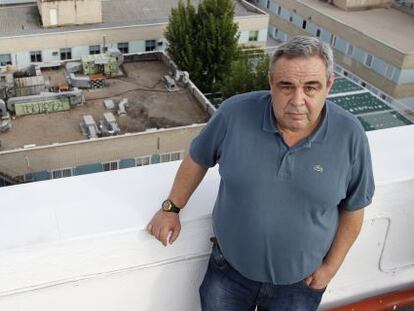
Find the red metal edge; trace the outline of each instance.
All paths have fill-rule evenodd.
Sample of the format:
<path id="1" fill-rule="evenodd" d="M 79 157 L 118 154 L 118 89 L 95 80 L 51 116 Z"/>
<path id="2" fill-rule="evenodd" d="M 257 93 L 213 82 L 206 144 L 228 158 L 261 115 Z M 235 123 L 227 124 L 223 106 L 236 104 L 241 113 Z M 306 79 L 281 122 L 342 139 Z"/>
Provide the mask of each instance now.
<path id="1" fill-rule="evenodd" d="M 385 294 L 378 296 L 373 297 L 343 306 L 331 309 L 328 311 L 381 311 L 396 310 L 397 307 L 401 307 L 410 306 L 414 305 L 414 288 L 409 289 Z"/>

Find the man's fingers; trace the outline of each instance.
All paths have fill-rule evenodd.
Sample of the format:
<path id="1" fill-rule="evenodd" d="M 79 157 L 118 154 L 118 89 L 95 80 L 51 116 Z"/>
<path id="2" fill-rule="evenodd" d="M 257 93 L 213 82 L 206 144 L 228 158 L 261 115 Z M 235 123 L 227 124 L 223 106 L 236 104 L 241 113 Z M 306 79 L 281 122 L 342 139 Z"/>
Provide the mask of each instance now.
<path id="1" fill-rule="evenodd" d="M 306 285 L 310 287 L 311 284 L 313 279 L 312 276 L 310 276 L 306 278 L 305 281 Z"/>
<path id="2" fill-rule="evenodd" d="M 164 228 L 160 230 L 160 234 L 158 239 L 161 241 L 164 246 L 167 246 L 167 239 L 170 232 L 171 231 L 170 228 Z"/>
<path id="3" fill-rule="evenodd" d="M 178 238 L 180 231 L 180 229 L 182 228 L 178 227 L 173 230 L 171 235 L 169 241 L 170 244 L 174 243 L 177 238 Z"/>

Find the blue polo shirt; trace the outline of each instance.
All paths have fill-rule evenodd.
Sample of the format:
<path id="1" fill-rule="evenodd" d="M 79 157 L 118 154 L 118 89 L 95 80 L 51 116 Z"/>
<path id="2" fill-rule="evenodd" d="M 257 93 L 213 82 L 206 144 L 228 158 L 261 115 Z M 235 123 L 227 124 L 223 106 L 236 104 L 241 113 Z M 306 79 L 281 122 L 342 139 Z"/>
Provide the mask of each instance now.
<path id="1" fill-rule="evenodd" d="M 353 115 L 331 102 L 326 102 L 321 124 L 310 136 L 291 148 L 286 143 L 277 128 L 269 91 L 261 91 L 239 95 L 226 100 L 191 144 L 190 157 L 203 167 L 211 167 L 218 163 L 221 182 L 213 213 L 213 227 L 224 256 L 233 267 L 246 277 L 252 280 L 277 284 L 289 284 L 300 281 L 312 273 L 322 262 L 330 247 L 337 229 L 339 209 L 357 210 L 370 204 L 374 190 L 374 185 L 369 147 L 366 135 L 359 121 Z"/>

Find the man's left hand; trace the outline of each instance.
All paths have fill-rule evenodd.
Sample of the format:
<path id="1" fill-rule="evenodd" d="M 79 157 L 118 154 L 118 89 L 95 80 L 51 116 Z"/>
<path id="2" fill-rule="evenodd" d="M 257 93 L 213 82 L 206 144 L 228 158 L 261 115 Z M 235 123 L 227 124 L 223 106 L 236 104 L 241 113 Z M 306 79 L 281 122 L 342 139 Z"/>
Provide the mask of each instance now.
<path id="1" fill-rule="evenodd" d="M 326 287 L 331 280 L 335 274 L 335 273 L 326 263 L 322 263 L 312 274 L 305 279 L 306 284 L 310 287 L 316 289 L 322 289 Z"/>

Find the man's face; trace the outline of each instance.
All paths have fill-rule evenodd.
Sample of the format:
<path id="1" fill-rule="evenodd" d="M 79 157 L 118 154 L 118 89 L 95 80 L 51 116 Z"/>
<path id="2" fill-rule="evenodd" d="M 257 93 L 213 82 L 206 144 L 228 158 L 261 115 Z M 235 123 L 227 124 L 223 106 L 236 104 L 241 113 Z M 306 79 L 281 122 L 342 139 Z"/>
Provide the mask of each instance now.
<path id="1" fill-rule="evenodd" d="M 298 133 L 310 134 L 319 124 L 321 112 L 325 103 L 325 99 L 332 87 L 334 78 L 332 77 L 328 80 L 326 76 L 326 68 L 322 59 L 318 56 L 311 56 L 309 57 L 301 57 L 289 59 L 285 57 L 279 58 L 274 65 L 269 77 L 274 113 L 280 130 Z"/>

